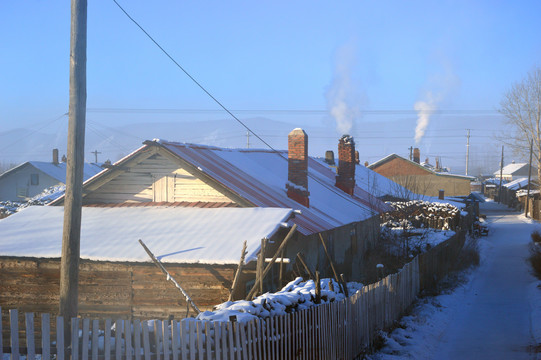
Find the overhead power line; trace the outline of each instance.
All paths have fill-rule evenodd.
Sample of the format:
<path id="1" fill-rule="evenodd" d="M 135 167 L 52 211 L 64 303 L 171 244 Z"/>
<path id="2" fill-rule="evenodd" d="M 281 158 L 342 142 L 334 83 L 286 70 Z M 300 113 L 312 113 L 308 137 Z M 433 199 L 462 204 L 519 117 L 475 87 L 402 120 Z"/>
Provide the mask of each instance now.
<path id="1" fill-rule="evenodd" d="M 112 0 L 120 9 L 154 44 L 184 73 L 206 94 L 217 104 L 234 119 L 258 139 L 266 146 L 286 161 L 289 161 L 286 157 L 274 148 L 257 134 L 253 131 L 218 100 L 177 62 L 151 35 L 128 14 L 116 0 Z M 308 177 L 330 191 L 356 206 L 365 210 L 368 208 L 362 206 L 357 202 L 346 196 L 338 190 L 329 186 L 308 173 Z M 367 209 L 372 213 L 372 208 Z"/>
<path id="2" fill-rule="evenodd" d="M 202 114 L 221 113 L 223 110 L 215 109 L 191 109 L 169 108 L 90 108 L 86 111 L 97 113 L 172 113 L 195 114 Z M 233 109 L 229 111 L 236 113 L 279 114 L 289 115 L 292 114 L 299 115 L 322 115 L 329 114 L 329 111 L 324 109 Z M 432 111 L 431 114 L 446 115 L 494 115 L 499 114 L 497 110 L 483 109 L 441 109 Z M 374 109 L 368 110 L 361 110 L 361 114 L 382 115 L 416 115 L 419 113 L 415 110 L 409 109 Z"/>
<path id="3" fill-rule="evenodd" d="M 11 142 L 2 147 L 0 147 L 0 152 L 4 152 L 6 149 L 11 148 L 14 144 L 18 143 L 22 140 L 31 136 L 39 131 L 43 129 L 66 116 L 68 116 L 67 112 L 43 123 L 43 125 L 35 129 L 28 133 L 26 133 L 22 136 L 15 139 Z"/>

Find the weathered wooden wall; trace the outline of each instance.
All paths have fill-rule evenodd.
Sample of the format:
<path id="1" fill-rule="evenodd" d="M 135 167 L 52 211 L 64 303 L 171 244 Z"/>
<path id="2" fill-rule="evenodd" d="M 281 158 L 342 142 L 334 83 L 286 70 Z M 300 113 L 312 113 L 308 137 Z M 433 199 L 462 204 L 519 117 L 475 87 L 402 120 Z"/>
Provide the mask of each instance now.
<path id="1" fill-rule="evenodd" d="M 166 157 L 159 154 L 155 154 L 121 174 L 107 183 L 85 196 L 84 204 L 99 203 L 142 202 L 161 202 L 196 201 L 219 202 L 231 202 L 231 200 L 184 169 L 178 164 Z"/>
<path id="2" fill-rule="evenodd" d="M 96 318 L 140 318 L 144 319 L 173 317 L 182 319 L 186 314 L 186 302 L 180 293 L 152 263 L 124 263 L 102 262 L 83 260 L 80 266 L 79 293 L 79 312 L 81 316 Z M 54 315 L 58 313 L 59 290 L 59 259 L 47 259 L 0 257 L 0 306 L 5 309 L 17 309 L 23 312 L 46 312 Z M 227 300 L 236 265 L 172 264 L 165 263 L 166 267 L 171 274 L 187 292 L 201 310 L 211 309 L 215 305 Z"/>
<path id="3" fill-rule="evenodd" d="M 361 281 L 361 270 L 365 260 L 365 256 L 368 250 L 373 249 L 379 237 L 380 225 L 379 215 L 360 222 L 350 224 L 322 233 L 338 274 L 343 273 L 348 281 Z M 285 249 L 285 255 L 293 261 L 291 262 L 297 262 L 296 254 L 302 252 L 308 266 L 312 272 L 319 271 L 322 277 L 333 277 L 332 270 L 326 256 L 318 233 L 305 236 L 297 233 L 295 237 L 289 242 Z M 287 271 L 293 270 L 293 264 L 287 265 Z"/>
<path id="4" fill-rule="evenodd" d="M 446 276 L 456 263 L 457 258 L 464 245 L 466 234 L 466 229 L 464 229 L 459 231 L 450 238 L 434 247 L 427 252 L 419 255 L 420 287 L 421 289 L 425 289 L 433 287 L 445 276 Z"/>

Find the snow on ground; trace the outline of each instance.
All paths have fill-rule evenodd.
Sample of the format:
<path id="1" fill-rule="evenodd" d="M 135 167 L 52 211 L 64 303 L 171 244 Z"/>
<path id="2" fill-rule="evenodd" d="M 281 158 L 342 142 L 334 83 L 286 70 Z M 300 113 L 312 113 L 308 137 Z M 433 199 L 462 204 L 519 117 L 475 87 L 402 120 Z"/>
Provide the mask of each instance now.
<path id="1" fill-rule="evenodd" d="M 394 359 L 541 359 L 541 354 L 535 354 L 533 348 L 541 341 L 541 282 L 531 275 L 525 260 L 528 255 L 527 247 L 530 240 L 530 233 L 536 229 L 541 229 L 541 225 L 515 212 L 511 212 L 504 206 L 491 202 L 481 205 L 481 212 L 488 215 L 487 222 L 490 228 L 489 236 L 480 238 L 481 264 L 479 268 L 471 270 L 463 274 L 465 281 L 451 292 L 432 297 L 421 298 L 413 307 L 410 314 L 402 319 L 399 327 L 389 334 L 382 334 L 387 342 L 382 349 L 368 358 L 373 360 Z"/>

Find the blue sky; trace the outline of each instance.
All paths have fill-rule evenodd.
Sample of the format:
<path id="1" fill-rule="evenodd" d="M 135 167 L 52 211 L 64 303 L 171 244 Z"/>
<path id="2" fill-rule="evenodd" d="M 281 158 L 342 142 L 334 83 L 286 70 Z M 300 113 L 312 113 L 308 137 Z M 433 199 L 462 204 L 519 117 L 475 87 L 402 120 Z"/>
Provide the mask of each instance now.
<path id="1" fill-rule="evenodd" d="M 494 161 L 498 146 L 492 136 L 493 131 L 502 129 L 502 120 L 495 112 L 504 92 L 541 61 L 541 23 L 538 18 L 541 8 L 540 1 L 345 1 L 335 2 L 309 1 L 199 1 L 195 2 L 118 0 L 123 7 L 192 75 L 229 109 L 240 110 L 237 117 L 274 120 L 328 134 L 328 138 L 314 136 L 314 151 L 319 155 L 324 147 L 334 146 L 339 135 L 346 131 L 353 134 L 361 151 L 370 163 L 394 151 L 404 156 L 415 143 L 416 102 L 423 102 L 436 112 L 430 116 L 424 137 L 417 143 L 423 154 L 443 157 L 445 163 L 459 170 L 464 161 L 467 128 L 472 129 L 472 160 L 479 162 Z M 112 0 L 88 1 L 88 122 L 95 130 L 106 134 L 108 127 L 128 127 L 133 123 L 173 122 L 222 120 L 242 135 L 244 130 L 186 77 L 119 9 Z M 21 128 L 52 133 L 65 133 L 67 118 L 55 119 L 68 110 L 68 93 L 70 14 L 69 2 L 35 1 L 1 1 L 0 6 L 0 80 L 0 134 Z M 332 110 L 340 100 L 348 116 L 342 129 L 337 131 Z M 215 111 L 193 113 L 154 111 L 95 111 L 102 109 L 198 109 Z M 8 161 L 20 152 L 15 145 L 2 149 L 1 161 Z M 189 134 L 169 134 L 169 140 L 191 141 Z M 164 137 L 153 133 L 149 125 L 147 138 Z M 261 136 L 286 136 L 268 131 Z M 111 157 L 115 158 L 114 144 L 110 142 Z"/>

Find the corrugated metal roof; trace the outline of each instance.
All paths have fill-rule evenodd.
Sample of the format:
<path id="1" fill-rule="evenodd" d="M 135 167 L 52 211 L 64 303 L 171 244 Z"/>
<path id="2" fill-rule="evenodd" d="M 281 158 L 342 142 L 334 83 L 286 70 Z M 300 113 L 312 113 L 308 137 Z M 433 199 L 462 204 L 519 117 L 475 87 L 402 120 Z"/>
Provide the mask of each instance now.
<path id="1" fill-rule="evenodd" d="M 301 214 L 296 216 L 294 220 L 300 232 L 306 235 L 323 231 L 369 218 L 380 212 L 389 210 L 389 206 L 359 187 L 355 187 L 354 196 L 350 196 L 334 186 L 335 180 L 335 173 L 326 166 L 309 157 L 308 166 L 309 177 L 308 184 L 308 190 L 310 194 L 310 208 L 304 207 L 287 196 L 285 185 L 287 181 L 288 169 L 287 152 L 250 149 L 227 149 L 198 145 L 160 141 L 156 143 L 193 165 L 227 188 L 259 207 L 271 207 L 290 208 L 300 210 Z"/>

